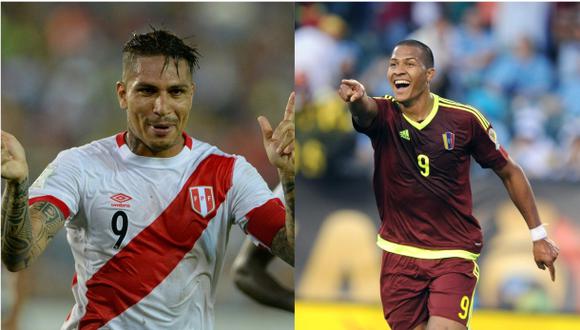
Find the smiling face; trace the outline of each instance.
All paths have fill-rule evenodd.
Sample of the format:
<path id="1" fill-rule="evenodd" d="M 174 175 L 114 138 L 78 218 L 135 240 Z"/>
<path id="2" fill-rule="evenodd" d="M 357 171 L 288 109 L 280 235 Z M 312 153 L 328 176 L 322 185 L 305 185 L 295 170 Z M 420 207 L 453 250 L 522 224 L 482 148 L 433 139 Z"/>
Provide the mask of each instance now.
<path id="1" fill-rule="evenodd" d="M 123 73 L 123 82 L 118 82 L 116 86 L 120 107 L 127 111 L 128 143 L 133 152 L 141 156 L 160 157 L 170 157 L 180 153 L 184 143 L 182 134 L 188 119 L 195 87 L 187 61 L 182 59 L 177 62 L 169 57 L 166 65 L 166 56 L 143 56 L 135 57 Z"/>
<path id="2" fill-rule="evenodd" d="M 424 62 L 421 49 L 418 47 L 407 45 L 399 45 L 394 49 L 388 65 L 387 76 L 395 97 L 400 103 L 412 103 L 421 96 L 429 93 L 429 84 L 435 73 L 435 68 L 427 68 Z"/>

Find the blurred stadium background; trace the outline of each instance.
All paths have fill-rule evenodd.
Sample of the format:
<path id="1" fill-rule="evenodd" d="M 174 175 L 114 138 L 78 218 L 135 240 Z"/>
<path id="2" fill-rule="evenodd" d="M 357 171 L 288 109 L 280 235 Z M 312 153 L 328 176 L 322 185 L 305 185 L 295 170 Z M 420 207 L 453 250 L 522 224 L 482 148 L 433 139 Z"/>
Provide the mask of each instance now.
<path id="1" fill-rule="evenodd" d="M 537 269 L 532 257 L 529 234 L 523 220 L 511 203 L 500 180 L 491 172 L 474 165 L 472 178 L 475 212 L 484 229 L 485 248 L 480 259 L 481 275 L 476 293 L 473 329 L 580 329 L 580 104 L 577 99 L 580 94 L 580 8 L 578 3 L 428 3 L 301 3 L 296 5 L 295 32 L 295 79 L 297 94 L 297 131 L 299 144 L 298 215 L 298 234 L 296 280 L 297 294 L 296 329 L 384 329 L 378 282 L 380 251 L 375 244 L 379 220 L 371 187 L 372 151 L 368 137 L 354 133 L 348 111 L 335 92 L 342 78 L 352 78 L 363 82 L 370 96 L 381 96 L 390 92 L 386 76 L 387 60 L 395 42 L 413 37 L 430 45 L 434 52 L 437 76 L 431 87 L 437 94 L 478 107 L 494 125 L 501 142 L 528 174 L 536 194 L 542 219 L 547 224 L 551 236 L 560 246 L 556 283 L 550 282 L 548 273 Z"/>
<path id="2" fill-rule="evenodd" d="M 268 163 L 264 153 L 256 117 L 264 113 L 273 123 L 281 120 L 293 79 L 293 28 L 294 7 L 291 3 L 1 3 L 2 129 L 14 134 L 26 148 L 31 177 L 35 179 L 59 151 L 125 130 L 125 118 L 117 103 L 114 86 L 121 73 L 121 48 L 134 31 L 141 33 L 150 31 L 150 25 L 170 30 L 198 46 L 202 55 L 200 69 L 193 75 L 197 86 L 188 131 L 193 137 L 217 145 L 224 151 L 243 155 L 255 166 L 273 188 L 277 183 L 277 174 Z M 72 256 L 62 230 L 41 258 L 28 270 L 22 273 L 21 286 L 27 298 L 23 307 L 20 330 L 58 329 L 73 304 L 70 285 L 74 269 Z M 241 230 L 234 228 L 230 237 L 229 252 L 217 292 L 216 313 L 216 329 L 294 329 L 294 315 L 256 305 L 233 287 L 229 269 L 243 239 Z M 18 277 L 2 268 L 2 321 L 7 321 L 13 306 Z M 274 263 L 271 270 L 286 285 L 293 286 L 293 271 L 288 267 Z"/>

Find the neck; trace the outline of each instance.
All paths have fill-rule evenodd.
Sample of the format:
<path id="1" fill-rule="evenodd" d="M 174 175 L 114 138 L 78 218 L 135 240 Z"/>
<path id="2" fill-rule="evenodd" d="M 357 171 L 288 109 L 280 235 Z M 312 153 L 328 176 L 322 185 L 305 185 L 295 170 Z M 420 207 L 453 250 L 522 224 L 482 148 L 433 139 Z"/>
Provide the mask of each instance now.
<path id="1" fill-rule="evenodd" d="M 434 99 L 429 90 L 427 90 L 414 99 L 399 103 L 402 112 L 408 117 L 415 121 L 419 122 L 423 120 L 428 116 L 431 111 L 433 107 Z"/>
<path id="2" fill-rule="evenodd" d="M 146 157 L 167 158 L 172 157 L 178 154 L 182 149 L 185 142 L 184 137 L 181 135 L 178 143 L 172 146 L 165 148 L 158 148 L 160 149 L 153 148 L 147 145 L 128 129 L 126 136 L 126 142 L 129 148 L 133 153 L 137 155 Z"/>

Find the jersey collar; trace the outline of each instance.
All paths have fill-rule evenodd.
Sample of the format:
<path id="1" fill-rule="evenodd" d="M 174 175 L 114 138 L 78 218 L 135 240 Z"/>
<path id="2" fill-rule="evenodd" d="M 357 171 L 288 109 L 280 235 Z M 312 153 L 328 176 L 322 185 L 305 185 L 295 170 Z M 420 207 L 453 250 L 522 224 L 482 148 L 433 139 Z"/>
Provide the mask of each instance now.
<path id="1" fill-rule="evenodd" d="M 415 121 L 407 116 L 402 112 L 401 112 L 404 119 L 410 124 L 414 127 L 419 130 L 421 130 L 429 124 L 433 119 L 437 113 L 438 112 L 439 104 L 439 96 L 433 93 L 431 93 L 434 99 L 433 106 L 430 112 L 426 118 L 421 122 L 419 122 Z"/>
<path id="2" fill-rule="evenodd" d="M 126 137 L 127 131 L 123 131 L 125 132 L 121 132 L 116 135 L 116 141 L 117 145 L 119 148 L 126 144 Z M 182 132 L 182 136 L 184 137 L 184 146 L 190 149 L 191 151 L 193 143 L 193 139 L 185 132 Z"/>
<path id="3" fill-rule="evenodd" d="M 128 162 L 140 166 L 158 168 L 166 168 L 179 165 L 182 161 L 186 161 L 193 150 L 192 151 L 193 139 L 184 132 L 182 134 L 184 138 L 184 146 L 181 151 L 181 152 L 174 156 L 166 158 L 140 156 L 132 152 L 129 148 L 126 142 L 126 131 L 119 133 L 115 136 L 116 143 L 118 147 L 117 149 L 123 159 Z"/>

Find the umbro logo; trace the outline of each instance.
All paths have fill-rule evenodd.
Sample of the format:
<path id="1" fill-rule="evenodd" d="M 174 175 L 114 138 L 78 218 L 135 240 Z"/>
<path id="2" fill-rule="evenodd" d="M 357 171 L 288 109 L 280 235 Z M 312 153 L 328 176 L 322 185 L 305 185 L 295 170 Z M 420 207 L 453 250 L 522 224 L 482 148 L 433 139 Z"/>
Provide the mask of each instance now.
<path id="1" fill-rule="evenodd" d="M 109 197 L 113 200 L 119 203 L 123 203 L 128 201 L 132 199 L 133 198 L 129 196 L 121 193 L 119 193 Z"/>
<path id="2" fill-rule="evenodd" d="M 120 208 L 130 208 L 130 204 L 127 204 L 128 201 L 132 200 L 132 197 L 122 193 L 118 193 L 110 197 L 110 199 L 114 201 L 116 203 L 111 203 L 112 208 L 113 207 Z"/>
<path id="3" fill-rule="evenodd" d="M 399 132 L 399 133 L 401 137 L 402 138 L 410 141 L 410 137 L 408 129 L 406 129 Z"/>

